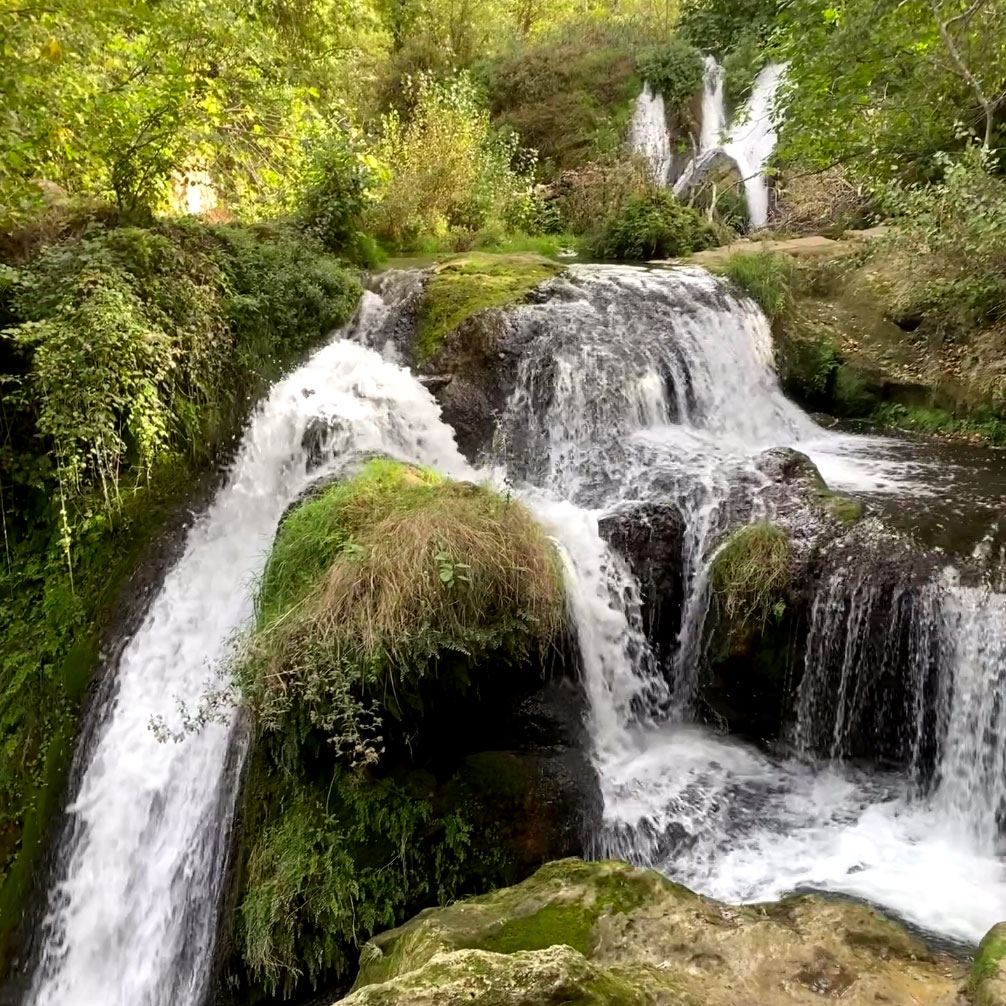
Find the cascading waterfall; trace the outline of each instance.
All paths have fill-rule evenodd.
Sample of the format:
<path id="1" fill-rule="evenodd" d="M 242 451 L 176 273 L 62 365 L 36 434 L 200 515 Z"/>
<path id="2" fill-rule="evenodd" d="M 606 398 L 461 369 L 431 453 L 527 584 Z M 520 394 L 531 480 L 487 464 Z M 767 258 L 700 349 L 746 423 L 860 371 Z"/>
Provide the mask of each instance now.
<path id="1" fill-rule="evenodd" d="M 666 119 L 665 103 L 662 94 L 654 90 L 650 84 L 646 83 L 636 101 L 634 112 L 630 125 L 628 141 L 630 151 L 643 157 L 649 165 L 651 177 L 656 186 L 665 186 L 669 183 L 672 159 L 671 141 Z"/>
<path id="2" fill-rule="evenodd" d="M 757 230 L 767 226 L 769 210 L 769 192 L 765 171 L 777 142 L 776 98 L 785 73 L 784 64 L 769 64 L 761 70 L 755 80 L 749 100 L 728 130 L 725 106 L 722 68 L 710 57 L 706 64 L 702 106 L 703 118 L 698 156 L 689 164 L 674 185 L 674 194 L 680 196 L 689 191 L 707 167 L 720 158 L 727 158 L 735 165 L 743 182 L 751 229 Z"/>
<path id="3" fill-rule="evenodd" d="M 770 513 L 757 456 L 766 446 L 795 445 L 811 454 L 834 487 L 893 492 L 915 485 L 916 471 L 867 439 L 827 434 L 784 398 L 772 371 L 770 328 L 758 308 L 703 271 L 583 266 L 549 283 L 539 299 L 509 311 L 506 323 L 522 329 L 524 353 L 500 432 L 510 478 L 554 535 L 566 563 L 570 610 L 580 639 L 594 753 L 605 803 L 605 850 L 664 870 L 673 878 L 726 901 L 764 900 L 807 885 L 862 896 L 948 937 L 973 940 L 1004 913 L 1006 885 L 996 843 L 1006 800 L 1006 712 L 1000 696 L 1006 675 L 1006 598 L 985 588 L 962 586 L 949 574 L 919 600 L 894 577 L 883 589 L 838 576 L 823 583 L 813 619 L 801 713 L 826 722 L 805 727 L 799 756 L 772 756 L 687 722 L 697 686 L 712 546 L 731 524 Z M 177 743 L 159 743 L 150 728 L 151 716 L 177 724 L 176 697 L 197 702 L 226 660 L 251 613 L 253 585 L 284 509 L 312 479 L 359 452 L 381 452 L 473 479 L 432 397 L 409 372 L 377 353 L 397 331 L 400 304 L 417 290 L 411 277 L 398 275 L 364 300 L 349 339 L 332 342 L 274 388 L 252 418 L 225 486 L 189 533 L 187 545 L 117 665 L 114 689 L 84 762 L 27 1002 L 33 1006 L 202 1006 L 207 989 L 234 796 L 233 764 L 241 757 L 241 728 L 234 718 L 212 723 Z M 659 668 L 643 632 L 638 584 L 598 533 L 601 516 L 659 498 L 672 500 L 685 517 L 685 604 L 672 667 Z M 906 773 L 816 761 L 815 753 L 846 755 L 867 702 L 857 690 L 876 664 L 907 661 L 919 668 L 919 698 L 903 716 L 923 732 L 927 704 L 936 706 L 944 739 L 930 766 L 927 789 Z M 896 627 L 897 652 L 864 644 L 857 625 L 875 626 L 883 614 Z M 836 674 L 845 691 L 834 702 Z"/>
<path id="4" fill-rule="evenodd" d="M 710 548 L 730 522 L 735 499 L 746 500 L 746 519 L 757 519 L 762 478 L 753 457 L 768 445 L 793 445 L 811 455 L 833 487 L 884 493 L 913 492 L 921 472 L 874 439 L 825 434 L 782 396 L 770 366 L 770 336 L 761 313 L 701 271 L 583 267 L 553 284 L 551 296 L 510 314 L 531 335 L 504 426 L 518 451 L 518 475 L 587 509 L 593 519 L 646 498 L 672 498 L 685 516 L 686 593 L 682 631 L 667 691 L 659 687 L 633 612 L 639 594 L 627 569 L 605 559 L 590 519 L 590 547 L 570 557 L 568 573 L 584 651 L 596 760 L 605 802 L 605 852 L 657 867 L 683 883 L 726 901 L 767 900 L 806 886 L 862 896 L 946 937 L 974 942 L 1006 910 L 1006 879 L 994 839 L 1003 811 L 1004 704 L 997 686 L 1006 670 L 1005 597 L 985 591 L 899 580 L 896 569 L 880 584 L 846 567 L 822 585 L 808 647 L 808 671 L 802 696 L 804 754 L 776 757 L 687 722 L 703 636 Z M 873 723 L 865 713 L 885 718 L 884 698 L 869 682 L 915 677 L 897 717 L 899 752 L 915 771 L 867 769 L 837 761 Z M 583 617 L 582 596 L 592 597 L 591 618 Z M 559 538 L 572 534 L 569 522 L 556 524 Z M 941 754 L 932 737 L 946 730 Z"/>
<path id="5" fill-rule="evenodd" d="M 721 145 L 726 129 L 726 116 L 724 92 L 725 80 L 725 69 L 712 55 L 705 57 L 703 80 L 703 91 L 701 107 L 701 124 L 699 146 L 699 153 L 704 153 Z"/>
<path id="6" fill-rule="evenodd" d="M 253 587 L 284 509 L 312 479 L 356 451 L 382 452 L 459 475 L 469 472 L 432 398 L 408 372 L 352 341 L 337 340 L 316 353 L 305 365 L 276 385 L 251 420 L 226 483 L 207 512 L 190 531 L 184 554 L 168 575 L 143 624 L 125 650 L 117 668 L 114 697 L 102 713 L 99 734 L 70 807 L 70 833 L 59 853 L 60 877 L 51 894 L 43 945 L 26 1002 L 37 1006 L 201 1006 L 206 994 L 235 791 L 225 769 L 240 735 L 235 721 L 213 722 L 178 743 L 157 741 L 150 718 L 163 716 L 172 729 L 178 721 L 177 699 L 197 703 L 231 652 L 234 636 L 251 615 Z M 318 447 L 304 434 L 320 420 L 327 430 L 327 465 L 310 472 Z M 378 299 L 368 294 L 361 308 L 361 325 L 382 323 L 387 313 Z"/>

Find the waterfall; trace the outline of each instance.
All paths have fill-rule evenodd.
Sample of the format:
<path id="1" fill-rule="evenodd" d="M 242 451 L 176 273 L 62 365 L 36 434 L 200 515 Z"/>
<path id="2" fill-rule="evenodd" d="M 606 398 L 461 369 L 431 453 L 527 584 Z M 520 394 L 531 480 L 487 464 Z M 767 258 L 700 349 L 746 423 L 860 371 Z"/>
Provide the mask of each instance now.
<path id="1" fill-rule="evenodd" d="M 701 136 L 698 156 L 694 158 L 674 184 L 674 195 L 681 196 L 688 192 L 718 160 L 725 159 L 734 164 L 743 182 L 751 228 L 755 231 L 768 225 L 769 193 L 765 171 L 777 143 L 777 121 L 776 98 L 785 73 L 785 64 L 770 64 L 763 68 L 756 77 L 749 100 L 728 128 L 724 101 L 723 68 L 711 57 L 707 57 L 703 92 Z"/>
<path id="2" fill-rule="evenodd" d="M 630 152 L 641 156 L 649 163 L 652 180 L 657 186 L 666 186 L 669 181 L 672 160 L 670 135 L 667 124 L 663 95 L 646 83 L 637 99 L 629 130 L 628 144 Z"/>
<path id="3" fill-rule="evenodd" d="M 564 515 L 551 514 L 554 532 L 563 546 L 591 708 L 590 728 L 606 811 L 601 851 L 659 869 L 678 881 L 725 901 L 762 901 L 806 886 L 860 896 L 952 940 L 976 941 L 1006 908 L 1006 878 L 993 840 L 1005 811 L 1006 713 L 999 686 L 1006 671 L 1006 597 L 921 580 L 891 549 L 890 568 L 865 570 L 853 544 L 820 585 L 809 634 L 795 755 L 771 755 L 690 722 L 703 644 L 711 548 L 734 520 L 772 516 L 756 454 L 770 444 L 795 446 L 811 455 L 835 487 L 889 494 L 915 493 L 935 477 L 876 439 L 827 434 L 782 396 L 772 370 L 768 330 L 760 312 L 709 275 L 685 268 L 666 272 L 584 266 L 551 283 L 537 302 L 511 310 L 508 321 L 524 332 L 525 354 L 503 424 L 510 446 L 519 445 L 511 470 L 546 496 L 566 498 Z M 685 601 L 673 665 L 658 670 L 638 627 L 638 585 L 596 535 L 597 518 L 649 499 L 672 498 L 684 516 Z M 842 760 L 849 753 L 877 755 L 907 768 L 860 767 Z"/>
<path id="4" fill-rule="evenodd" d="M 252 614 L 252 591 L 283 510 L 319 471 L 308 472 L 313 451 L 305 432 L 320 419 L 328 429 L 328 468 L 355 451 L 377 451 L 461 475 L 468 472 L 430 394 L 406 371 L 354 342 L 338 338 L 275 387 L 252 417 L 224 488 L 189 533 L 185 551 L 165 580 L 143 624 L 124 651 L 115 674 L 115 689 L 68 812 L 72 823 L 58 857 L 61 874 L 51 893 L 42 949 L 27 1001 L 34 1006 L 201 1006 L 206 996 L 234 797 L 234 779 L 224 770 L 242 736 L 235 719 L 212 723 L 178 743 L 157 741 L 150 718 L 163 716 L 172 728 L 178 723 L 177 699 L 196 704 L 228 657 L 236 634 Z M 361 309 L 362 324 L 384 320 L 378 299 L 368 293 Z"/>
<path id="5" fill-rule="evenodd" d="M 703 91 L 701 109 L 701 128 L 699 146 L 699 153 L 704 153 L 721 145 L 726 128 L 726 115 L 724 93 L 725 70 L 712 55 L 705 57 L 703 80 Z"/>
<path id="6" fill-rule="evenodd" d="M 504 475 L 553 535 L 565 564 L 570 614 L 579 639 L 590 710 L 589 730 L 604 801 L 603 851 L 649 865 L 706 894 L 729 901 L 764 901 L 805 886 L 861 896 L 949 938 L 973 941 L 1004 914 L 1006 881 L 996 845 L 1006 805 L 1006 595 L 961 583 L 950 571 L 924 584 L 896 560 L 873 572 L 857 564 L 854 546 L 837 554 L 812 608 L 793 754 L 768 754 L 694 723 L 713 548 L 732 525 L 773 515 L 769 485 L 757 459 L 764 448 L 789 444 L 809 453 L 836 487 L 896 494 L 918 490 L 920 471 L 888 442 L 826 433 L 783 396 L 773 371 L 770 326 L 754 304 L 703 270 L 576 266 L 504 317 L 522 349 L 515 386 L 500 422 L 501 469 L 475 473 L 462 458 L 432 396 L 394 360 L 394 335 L 418 287 L 414 275 L 392 277 L 364 300 L 354 325 L 273 388 L 251 419 L 223 489 L 189 532 L 187 545 L 119 661 L 93 746 L 77 754 L 84 767 L 73 799 L 27 1001 L 32 1006 L 203 1006 L 207 992 L 243 736 L 238 718 L 226 715 L 176 743 L 159 743 L 149 726 L 152 716 L 178 726 L 177 698 L 194 703 L 214 684 L 251 612 L 253 590 L 281 515 L 312 478 L 360 452 L 382 452 L 466 479 Z M 668 499 L 683 515 L 684 598 L 681 629 L 666 666 L 660 665 L 643 632 L 639 584 L 599 532 L 602 517 Z M 900 768 L 866 768 L 842 760 L 876 738 L 877 717 L 897 717 Z M 884 685 L 903 669 L 914 683 L 901 706 L 882 702 Z"/>

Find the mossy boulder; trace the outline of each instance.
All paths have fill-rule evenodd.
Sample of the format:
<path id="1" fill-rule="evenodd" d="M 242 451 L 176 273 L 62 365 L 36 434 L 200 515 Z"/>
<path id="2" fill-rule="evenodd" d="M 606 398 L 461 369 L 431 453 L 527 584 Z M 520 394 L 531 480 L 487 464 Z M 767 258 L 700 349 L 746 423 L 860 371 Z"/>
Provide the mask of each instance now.
<path id="1" fill-rule="evenodd" d="M 990 930 L 981 942 L 968 979 L 968 990 L 975 1006 L 1006 1006 L 1006 923 L 999 923 Z"/>
<path id="2" fill-rule="evenodd" d="M 427 279 L 416 310 L 414 335 L 408 352 L 421 378 L 434 392 L 443 410 L 445 420 L 454 428 L 459 448 L 472 459 L 490 444 L 495 426 L 495 419 L 513 389 L 520 353 L 519 333 L 506 324 L 504 308 L 530 299 L 538 287 L 562 273 L 563 266 L 550 259 L 534 254 L 493 255 L 473 254 L 452 259 L 433 268 Z"/>
<path id="3" fill-rule="evenodd" d="M 236 674 L 254 721 L 254 744 L 245 782 L 230 976 L 246 995 L 300 992 L 301 985 L 337 981 L 352 970 L 359 941 L 429 905 L 517 881 L 557 855 L 579 854 L 600 813 L 600 794 L 582 734 L 583 694 L 576 677 L 577 658 L 565 631 L 561 568 L 548 537 L 521 503 L 484 486 L 450 480 L 424 469 L 375 457 L 352 473 L 316 487 L 283 517 L 257 598 L 257 625 L 243 647 Z"/>
<path id="4" fill-rule="evenodd" d="M 518 886 L 425 913 L 401 927 L 374 938 L 363 950 L 359 976 L 343 1006 L 402 1006 L 416 1003 L 551 1006 L 558 1003 L 690 1006 L 811 1006 L 828 996 L 856 1006 L 927 1004 L 931 1006 L 953 1006 L 964 968 L 936 954 L 897 925 L 859 903 L 814 896 L 791 897 L 777 904 L 733 907 L 699 896 L 657 874 L 616 862 L 587 863 L 567 860 L 549 864 Z"/>

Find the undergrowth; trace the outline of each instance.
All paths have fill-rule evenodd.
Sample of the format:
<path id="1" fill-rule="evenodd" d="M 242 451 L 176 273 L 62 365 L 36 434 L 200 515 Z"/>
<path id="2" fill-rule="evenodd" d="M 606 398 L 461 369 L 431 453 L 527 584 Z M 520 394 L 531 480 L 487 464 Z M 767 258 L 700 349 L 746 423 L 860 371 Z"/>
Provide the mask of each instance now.
<path id="1" fill-rule="evenodd" d="M 350 314 L 358 297 L 358 283 L 335 261 L 286 231 L 209 226 L 188 221 L 115 229 L 93 224 L 60 243 L 32 250 L 14 265 L 3 266 L 0 294 L 0 381 L 3 425 L 0 431 L 0 504 L 3 534 L 0 579 L 0 931 L 13 926 L 72 748 L 79 705 L 96 662 L 98 637 L 119 592 L 156 531 L 194 485 L 194 477 L 226 446 L 264 385 Z"/>
<path id="2" fill-rule="evenodd" d="M 561 272 L 561 264 L 540 256 L 515 254 L 499 257 L 474 254 L 450 261 L 439 266 L 426 285 L 420 311 L 414 349 L 416 362 L 423 363 L 435 355 L 451 332 L 466 319 L 483 310 L 518 302 L 537 286 Z"/>
<path id="3" fill-rule="evenodd" d="M 798 268 L 790 257 L 782 253 L 741 251 L 731 254 L 723 264 L 713 267 L 716 271 L 730 279 L 757 302 L 771 322 L 781 319 L 792 309 L 799 281 Z"/>
<path id="4" fill-rule="evenodd" d="M 259 590 L 256 625 L 237 664 L 237 681 L 254 714 L 258 737 L 248 791 L 242 857 L 245 878 L 237 918 L 238 948 L 247 982 L 271 992 L 291 993 L 302 979 L 344 973 L 352 966 L 356 947 L 376 931 L 433 901 L 449 899 L 482 877 L 482 887 L 505 876 L 506 853 L 483 829 L 474 834 L 473 809 L 464 803 L 446 805 L 431 774 L 411 767 L 429 723 L 426 712 L 456 705 L 488 668 L 498 675 L 542 652 L 560 629 L 564 611 L 560 569 L 550 542 L 522 504 L 480 486 L 449 481 L 431 472 L 386 460 L 372 460 L 352 479 L 329 485 L 291 511 L 281 526 Z"/>
<path id="5" fill-rule="evenodd" d="M 592 241 L 591 251 L 600 259 L 640 261 L 657 258 L 671 258 L 712 247 L 719 243 L 716 230 L 696 211 L 679 203 L 671 193 L 665 190 L 653 190 L 632 195 L 625 203 L 603 226 Z"/>

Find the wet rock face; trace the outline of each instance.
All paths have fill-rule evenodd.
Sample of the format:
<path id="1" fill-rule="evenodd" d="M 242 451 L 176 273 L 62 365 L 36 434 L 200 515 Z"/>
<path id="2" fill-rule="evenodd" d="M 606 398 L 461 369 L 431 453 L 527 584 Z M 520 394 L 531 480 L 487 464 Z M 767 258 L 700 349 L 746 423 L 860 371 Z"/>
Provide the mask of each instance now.
<path id="1" fill-rule="evenodd" d="M 861 904 L 812 896 L 793 897 L 772 905 L 733 907 L 700 897 L 653 872 L 634 869 L 623 863 L 586 863 L 568 860 L 547 865 L 519 886 L 423 914 L 400 928 L 377 936 L 364 948 L 359 976 L 344 1006 L 481 1003 L 485 1006 L 550 1006 L 557 1003 L 716 1006 L 819 1006 L 823 999 L 838 998 L 850 1006 L 916 1006 L 954 1006 L 964 967 L 934 953 L 900 927 Z"/>
<path id="2" fill-rule="evenodd" d="M 684 522 L 678 507 L 670 502 L 633 504 L 599 520 L 599 533 L 629 564 L 640 588 L 644 629 L 658 660 L 665 665 L 671 657 L 681 625 L 684 591 L 682 545 Z"/>

